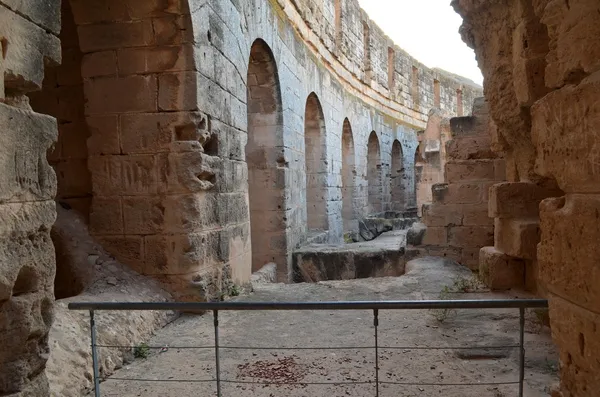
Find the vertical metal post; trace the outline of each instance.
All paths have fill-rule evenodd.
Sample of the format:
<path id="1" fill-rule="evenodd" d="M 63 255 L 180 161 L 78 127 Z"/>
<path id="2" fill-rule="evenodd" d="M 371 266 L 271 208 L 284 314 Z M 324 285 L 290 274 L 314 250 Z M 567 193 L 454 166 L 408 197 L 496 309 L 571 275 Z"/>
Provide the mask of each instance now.
<path id="1" fill-rule="evenodd" d="M 524 379 L 525 357 L 524 339 L 525 319 L 525 309 L 520 307 L 520 343 L 519 341 L 520 350 L 519 371 L 520 369 L 519 378 L 519 397 L 523 397 L 524 387 Z"/>
<path id="2" fill-rule="evenodd" d="M 91 337 L 92 359 L 93 368 L 94 390 L 94 397 L 100 397 L 100 388 L 99 384 L 100 384 L 99 374 L 98 359 L 96 337 L 96 329 L 95 324 L 94 311 L 90 309 L 90 321 Z"/>
<path id="3" fill-rule="evenodd" d="M 214 310 L 213 313 L 214 322 L 215 340 L 215 355 L 216 375 L 217 397 L 221 397 L 221 391 L 220 368 L 220 364 L 219 341 L 219 329 L 218 310 Z"/>
<path id="4" fill-rule="evenodd" d="M 378 309 L 374 309 L 373 312 L 374 317 L 375 339 L 375 379 L 376 393 L 376 397 L 379 397 L 379 363 L 378 340 L 378 327 L 379 323 L 378 316 Z"/>

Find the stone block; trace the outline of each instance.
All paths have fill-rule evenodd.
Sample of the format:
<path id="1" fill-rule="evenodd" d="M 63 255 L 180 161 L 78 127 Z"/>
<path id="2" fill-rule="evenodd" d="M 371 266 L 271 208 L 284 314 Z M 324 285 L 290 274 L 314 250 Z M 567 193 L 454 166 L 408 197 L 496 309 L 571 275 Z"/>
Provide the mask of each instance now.
<path id="1" fill-rule="evenodd" d="M 87 101 L 85 105 L 85 109 L 86 115 L 96 115 L 110 113 L 143 112 L 152 112 L 157 110 L 157 92 L 158 90 L 156 77 L 151 75 L 144 76 L 135 75 L 124 77 L 105 77 L 85 80 L 84 85 Z"/>
<path id="2" fill-rule="evenodd" d="M 499 250 L 511 256 L 535 261 L 537 253 L 537 245 L 540 240 L 539 219 L 509 219 L 495 218 L 495 235 L 494 246 Z"/>
<path id="3" fill-rule="evenodd" d="M 217 195 L 206 192 L 201 193 L 189 194 L 167 196 L 163 201 L 165 209 L 165 216 L 166 222 L 164 226 L 164 233 L 178 233 L 197 232 L 203 230 L 208 230 L 219 227 Z"/>
<path id="4" fill-rule="evenodd" d="M 198 96 L 197 85 L 198 73 L 193 71 L 187 72 L 164 73 L 159 76 L 159 84 L 158 103 L 159 109 L 164 111 L 185 110 L 198 110 Z"/>
<path id="5" fill-rule="evenodd" d="M 41 89 L 44 76 L 44 66 L 46 61 L 57 63 L 61 62 L 61 46 L 58 37 L 18 14 L 10 11 L 3 7 L 3 11 L 0 15 L 0 36 L 6 40 L 3 44 L 2 65 L 4 85 L 6 89 L 10 89 L 17 93 L 25 93 Z M 55 6 L 54 0 L 47 3 L 51 7 Z"/>
<path id="6" fill-rule="evenodd" d="M 473 248 L 463 247 L 461 251 L 461 257 L 459 262 L 473 271 L 479 271 L 479 256 L 480 248 Z"/>
<path id="7" fill-rule="evenodd" d="M 443 204 L 476 204 L 482 202 L 483 190 L 481 184 L 477 183 L 460 183 L 449 183 L 446 193 L 443 198 Z"/>
<path id="8" fill-rule="evenodd" d="M 439 245 L 443 246 L 448 245 L 448 229 L 445 227 L 427 227 L 422 242 L 423 245 Z"/>
<path id="9" fill-rule="evenodd" d="M 106 51 L 100 51 L 87 54 L 84 55 L 81 61 L 81 74 L 83 78 L 91 78 L 116 75 L 118 70 L 117 63 L 117 55 L 115 50 L 108 50 Z"/>
<path id="10" fill-rule="evenodd" d="M 568 395 L 580 397 L 595 397 L 600 389 L 600 363 L 597 358 L 600 357 L 600 316 L 595 312 L 551 293 L 549 299 L 550 314 L 552 337 L 559 349 L 561 365 L 560 373 L 563 390 L 570 390 Z"/>
<path id="11" fill-rule="evenodd" d="M 171 15 L 152 19 L 153 30 L 154 34 L 154 39 L 157 45 L 169 45 L 189 43 L 193 42 L 194 38 L 191 18 L 187 15 Z"/>
<path id="12" fill-rule="evenodd" d="M 158 191 L 158 160 L 156 156 L 148 155 L 134 155 L 130 156 L 91 156 L 88 160 L 88 164 L 92 177 L 93 190 L 95 194 L 102 195 L 141 195 L 156 194 Z"/>
<path id="13" fill-rule="evenodd" d="M 170 72 L 187 71 L 194 70 L 193 46 L 189 44 L 183 45 L 134 48 L 127 48 L 119 49 L 117 53 L 119 70 L 120 75 Z"/>
<path id="14" fill-rule="evenodd" d="M 219 256 L 220 234 L 217 230 L 216 232 L 197 234 L 193 233 L 168 235 L 158 235 L 146 236 L 144 245 L 145 249 L 145 274 L 154 275 L 168 275 L 189 274 L 201 271 L 205 267 L 213 267 L 220 263 Z"/>
<path id="15" fill-rule="evenodd" d="M 100 236 L 95 238 L 108 253 L 112 255 L 120 262 L 130 267 L 139 273 L 143 274 L 145 270 L 144 261 L 144 238 L 141 236 Z"/>
<path id="16" fill-rule="evenodd" d="M 489 216 L 496 218 L 536 218 L 539 213 L 539 203 L 545 198 L 555 195 L 562 195 L 561 192 L 555 189 L 547 189 L 528 182 L 506 182 L 491 186 L 489 190 Z"/>
<path id="17" fill-rule="evenodd" d="M 61 0 L 52 0 L 41 2 L 34 0 L 3 0 L 1 1 L 8 9 L 16 11 L 21 15 L 25 15 L 38 26 L 53 33 L 54 35 L 58 36 L 61 31 Z"/>
<path id="18" fill-rule="evenodd" d="M 423 223 L 429 227 L 462 225 L 463 217 L 461 213 L 463 207 L 461 206 L 450 204 L 424 204 L 423 206 L 422 213 Z M 487 214 L 487 207 L 486 209 L 486 216 Z"/>
<path id="19" fill-rule="evenodd" d="M 595 100 L 600 94 L 600 71 L 597 72 L 581 81 L 578 85 L 568 85 L 547 95 L 535 103 L 531 110 L 532 116 L 532 138 L 537 150 L 536 171 L 542 175 L 555 178 L 559 186 L 564 192 L 590 193 L 600 193 L 600 178 L 598 178 L 598 163 L 596 159 L 600 157 L 600 147 L 594 143 L 600 126 L 600 104 Z"/>
<path id="20" fill-rule="evenodd" d="M 116 23 L 85 25 L 80 25 L 78 29 L 80 48 L 83 53 L 88 53 L 106 50 L 117 49 L 125 47 L 142 47 L 154 45 L 155 41 L 153 29 L 153 25 L 151 20 L 141 20 L 139 21 L 130 21 L 126 23 Z"/>
<path id="21" fill-rule="evenodd" d="M 111 22 L 124 22 L 149 18 L 154 17 L 162 17 L 167 15 L 185 13 L 184 2 L 179 1 L 167 2 L 159 0 L 107 0 L 96 3 L 90 3 L 84 0 L 72 0 L 71 5 L 75 19 L 78 24 L 95 24 Z"/>
<path id="22" fill-rule="evenodd" d="M 119 137 L 119 120 L 117 115 L 101 115 L 97 116 L 89 116 L 85 118 L 89 129 L 90 136 L 87 142 L 87 151 L 89 156 L 96 155 L 120 154 L 121 152 Z"/>
<path id="23" fill-rule="evenodd" d="M 90 215 L 90 233 L 94 235 L 116 235 L 124 233 L 124 229 L 121 197 L 99 197 L 95 196 L 92 201 L 92 205 Z"/>
<path id="24" fill-rule="evenodd" d="M 506 290 L 514 288 L 521 288 L 524 286 L 525 268 L 525 263 L 520 259 L 511 257 L 495 249 L 494 247 L 488 246 L 481 249 L 479 255 L 479 274 L 483 282 L 492 290 Z"/>
<path id="25" fill-rule="evenodd" d="M 544 8 L 541 20 L 547 26 L 550 46 L 547 58 L 547 66 L 545 72 L 546 86 L 551 87 L 560 87 L 567 83 L 574 73 L 590 73 L 597 70 L 600 66 L 600 17 L 597 12 L 597 3 L 593 1 L 580 1 L 573 5 L 563 2 L 550 2 Z"/>
<path id="26" fill-rule="evenodd" d="M 489 217 L 488 212 L 488 206 L 485 202 L 481 204 L 465 205 L 460 206 L 460 212 L 462 215 L 462 225 L 467 226 L 494 226 L 494 219 Z"/>
<path id="27" fill-rule="evenodd" d="M 454 160 L 452 161 L 448 161 L 445 166 L 445 173 L 447 183 L 460 182 L 494 180 L 495 176 L 494 160 Z"/>
<path id="28" fill-rule="evenodd" d="M 458 226 L 449 228 L 448 237 L 448 241 L 451 246 L 463 247 L 467 246 L 472 247 L 482 247 L 493 244 L 494 238 L 494 228 L 491 226 Z"/>
<path id="29" fill-rule="evenodd" d="M 446 154 L 448 159 L 457 160 L 491 159 L 497 156 L 491 151 L 491 139 L 489 135 L 481 135 L 479 136 L 473 136 L 456 138 L 456 137 L 446 143 Z"/>
<path id="30" fill-rule="evenodd" d="M 56 194 L 56 174 L 47 162 L 47 151 L 57 138 L 57 127 L 56 120 L 52 117 L 20 109 L 0 103 L 0 123 L 3 127 L 2 145 L 0 145 L 0 187 L 0 203 L 8 202 L 44 200 L 52 199 Z"/>
<path id="31" fill-rule="evenodd" d="M 569 194 L 561 198 L 551 198 L 544 200 L 540 206 L 540 217 L 541 241 L 539 245 L 537 254 L 541 279 L 551 292 L 566 297 L 572 302 L 600 313 L 600 289 L 596 287 L 600 284 L 600 269 L 598 263 L 600 255 L 600 195 L 587 195 Z"/>

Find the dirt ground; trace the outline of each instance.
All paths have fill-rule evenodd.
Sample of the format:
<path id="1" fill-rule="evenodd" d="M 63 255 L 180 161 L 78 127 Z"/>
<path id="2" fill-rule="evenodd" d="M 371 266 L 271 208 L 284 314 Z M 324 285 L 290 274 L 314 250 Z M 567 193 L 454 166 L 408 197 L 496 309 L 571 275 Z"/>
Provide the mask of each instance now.
<path id="1" fill-rule="evenodd" d="M 299 397 L 376 396 L 373 313 L 368 311 L 308 312 L 289 311 L 285 312 L 224 312 L 219 315 L 220 327 L 222 396 Z M 517 385 L 488 385 L 484 383 L 513 382 L 518 380 L 518 350 L 513 348 L 466 350 L 457 347 L 516 345 L 518 341 L 518 310 L 462 310 L 447 313 L 418 310 L 406 311 L 380 311 L 379 316 L 379 397 L 413 396 L 426 397 L 517 397 Z M 183 316 L 160 331 L 148 344 L 152 348 L 148 357 L 136 359 L 101 384 L 101 395 L 127 397 L 216 396 L 216 386 L 210 381 L 215 374 L 214 349 L 189 347 L 211 347 L 214 339 L 213 316 L 208 314 L 203 316 Z M 234 299 L 244 301 L 296 301 L 438 299 L 445 285 L 452 287 L 457 279 L 463 284 L 471 284 L 471 271 L 439 258 L 424 258 L 408 262 L 406 275 L 400 277 L 321 282 L 316 284 L 256 284 L 252 293 Z M 528 312 L 526 327 L 525 397 L 547 396 L 550 385 L 557 381 L 558 359 L 547 327 L 542 325 L 538 313 Z M 478 291 L 467 293 L 450 293 L 448 297 L 457 299 L 523 297 L 515 294 L 496 294 Z M 264 385 L 255 383 L 266 381 L 285 383 L 296 382 L 300 385 Z M 234 347 L 262 347 L 262 350 L 235 349 Z M 434 386 L 429 383 L 459 384 L 459 386 Z M 426 346 L 439 348 L 433 350 L 417 349 Z M 330 347 L 343 347 L 337 351 Z M 144 379 L 135 381 L 122 379 Z"/>

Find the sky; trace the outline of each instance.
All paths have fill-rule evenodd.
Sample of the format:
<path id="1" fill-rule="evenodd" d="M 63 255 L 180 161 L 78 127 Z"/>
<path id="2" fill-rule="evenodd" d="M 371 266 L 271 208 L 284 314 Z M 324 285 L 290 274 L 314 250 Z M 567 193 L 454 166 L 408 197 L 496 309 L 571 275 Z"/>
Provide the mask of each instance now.
<path id="1" fill-rule="evenodd" d="M 368 13 L 370 17 L 395 43 L 421 62 L 431 68 L 436 67 L 464 76 L 481 85 L 483 78 L 477 65 L 474 52 L 462 40 L 458 31 L 463 20 L 450 5 L 450 0 L 359 0 L 361 7 Z"/>

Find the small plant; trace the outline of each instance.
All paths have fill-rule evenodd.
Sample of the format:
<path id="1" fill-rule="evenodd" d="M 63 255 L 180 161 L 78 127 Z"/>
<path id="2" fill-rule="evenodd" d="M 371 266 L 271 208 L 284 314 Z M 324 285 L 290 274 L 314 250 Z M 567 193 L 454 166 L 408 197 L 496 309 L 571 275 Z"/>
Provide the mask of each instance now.
<path id="1" fill-rule="evenodd" d="M 233 297 L 238 296 L 241 294 L 241 290 L 239 286 L 235 284 L 233 284 L 229 287 L 228 294 L 228 295 Z"/>
<path id="2" fill-rule="evenodd" d="M 474 292 L 481 289 L 482 285 L 481 281 L 477 275 L 474 275 L 469 278 L 461 277 L 456 278 L 452 287 L 453 292 L 461 293 L 465 293 Z"/>
<path id="3" fill-rule="evenodd" d="M 134 357 L 137 358 L 146 359 L 150 354 L 150 348 L 146 343 L 142 343 L 134 347 Z"/>
<path id="4" fill-rule="evenodd" d="M 442 323 L 446 321 L 451 315 L 455 314 L 455 309 L 432 309 L 431 312 L 434 317 L 438 322 Z M 448 286 L 444 286 L 439 295 L 439 300 L 449 300 L 453 292 Z"/>

